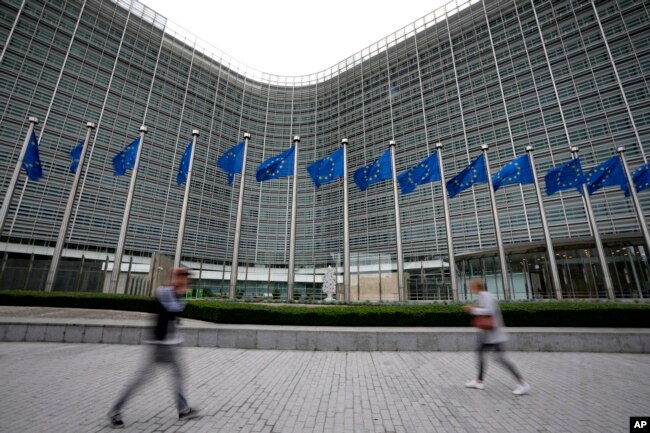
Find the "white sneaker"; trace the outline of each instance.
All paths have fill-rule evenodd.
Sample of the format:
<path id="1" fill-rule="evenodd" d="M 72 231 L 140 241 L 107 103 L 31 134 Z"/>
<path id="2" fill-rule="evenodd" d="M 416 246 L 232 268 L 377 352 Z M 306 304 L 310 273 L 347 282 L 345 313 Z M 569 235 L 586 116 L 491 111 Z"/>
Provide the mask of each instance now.
<path id="1" fill-rule="evenodd" d="M 478 389 L 483 390 L 484 388 L 484 384 L 476 380 L 472 380 L 472 381 L 466 383 L 464 387 Z"/>
<path id="2" fill-rule="evenodd" d="M 528 393 L 530 389 L 530 385 L 526 383 L 522 383 L 524 384 L 517 384 L 516 388 L 511 392 L 516 395 L 522 395 Z"/>

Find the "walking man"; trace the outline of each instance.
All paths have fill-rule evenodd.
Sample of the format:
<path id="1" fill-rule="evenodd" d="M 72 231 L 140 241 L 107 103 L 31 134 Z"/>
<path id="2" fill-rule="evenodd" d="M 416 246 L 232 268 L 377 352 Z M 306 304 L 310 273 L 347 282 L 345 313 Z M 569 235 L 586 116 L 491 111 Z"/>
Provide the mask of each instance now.
<path id="1" fill-rule="evenodd" d="M 176 268 L 171 271 L 171 284 L 157 288 L 156 294 L 158 305 L 158 312 L 153 330 L 153 339 L 151 349 L 150 362 L 145 363 L 129 385 L 123 391 L 109 412 L 110 425 L 115 428 L 124 428 L 124 423 L 121 416 L 121 409 L 129 399 L 149 378 L 154 366 L 161 364 L 166 365 L 172 370 L 178 415 L 180 420 L 187 420 L 198 416 L 198 411 L 189 406 L 183 391 L 183 370 L 178 358 L 177 346 L 183 341 L 177 330 L 176 323 L 178 314 L 185 309 L 185 296 L 190 280 L 189 270 L 185 268 Z"/>

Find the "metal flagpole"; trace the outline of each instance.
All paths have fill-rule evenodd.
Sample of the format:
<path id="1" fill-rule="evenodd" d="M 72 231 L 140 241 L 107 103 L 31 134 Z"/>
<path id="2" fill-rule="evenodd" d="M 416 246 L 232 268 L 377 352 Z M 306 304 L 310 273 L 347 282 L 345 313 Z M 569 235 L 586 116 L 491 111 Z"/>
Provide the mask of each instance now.
<path id="1" fill-rule="evenodd" d="M 406 294 L 404 288 L 404 271 L 401 232 L 401 226 L 400 211 L 398 197 L 398 186 L 396 173 L 395 154 L 395 150 L 396 144 L 394 140 L 391 140 L 389 144 L 390 145 L 391 163 L 391 167 L 393 187 L 394 204 L 395 214 L 396 239 L 397 245 L 397 258 L 398 280 L 398 284 L 399 300 L 402 301 L 406 300 Z"/>
<path id="2" fill-rule="evenodd" d="M 183 202 L 180 220 L 176 249 L 174 259 L 174 267 L 179 267 L 180 265 L 182 249 L 182 244 L 184 236 L 186 218 L 189 199 L 190 186 L 192 174 L 193 161 L 193 157 L 196 147 L 196 141 L 199 134 L 199 130 L 195 128 L 192 132 L 193 139 L 188 168 Z"/>
<path id="3" fill-rule="evenodd" d="M 350 301 L 350 256 L 349 241 L 350 237 L 349 232 L 349 205 L 348 182 L 347 151 L 348 139 L 344 137 L 341 142 L 343 147 L 343 192 L 344 202 L 343 206 L 344 216 L 344 301 Z"/>
<path id="4" fill-rule="evenodd" d="M 243 206 L 246 166 L 248 142 L 252 136 L 248 133 L 244 133 L 244 138 L 243 161 L 240 179 L 240 188 L 239 192 L 237 212 L 235 233 L 232 259 L 231 266 L 231 274 L 229 298 L 233 301 L 236 297 L 236 293 L 238 276 L 238 260 L 241 229 Z"/>
<path id="5" fill-rule="evenodd" d="M 139 128 L 140 134 L 140 139 L 132 173 L 127 199 L 125 206 L 124 215 L 116 249 L 114 256 L 113 266 L 109 288 L 112 293 L 118 293 L 118 283 L 126 235 L 128 227 L 131 206 L 135 188 L 135 184 L 137 176 L 141 154 L 144 142 L 144 136 L 147 132 L 147 127 L 143 125 Z"/>
<path id="6" fill-rule="evenodd" d="M 500 262 L 503 290 L 505 300 L 510 300 L 511 296 L 510 292 L 506 259 L 503 244 L 495 196 L 492 179 L 490 172 L 489 160 L 487 152 L 488 148 L 488 144 L 483 144 L 481 147 L 485 161 L 487 178 L 488 180 L 489 193 L 491 204 L 496 237 Z"/>
<path id="7" fill-rule="evenodd" d="M 624 168 L 626 178 L 636 213 L 637 218 L 646 243 L 646 247 L 650 252 L 650 235 L 645 221 L 645 217 L 637 195 L 636 189 L 626 161 L 623 154 L 626 149 L 621 145 L 617 150 Z"/>
<path id="8" fill-rule="evenodd" d="M 90 140 L 91 131 L 97 126 L 92 122 L 87 122 L 87 131 L 74 178 L 70 191 L 59 232 L 50 267 L 48 273 L 46 281 L 45 291 L 52 291 L 56 274 L 64 245 L 72 209 L 76 195 L 86 153 Z"/>
<path id="9" fill-rule="evenodd" d="M 595 217 L 591 203 L 587 185 L 583 183 L 581 186 L 583 200 L 587 213 L 588 220 L 591 227 L 603 273 L 603 277 L 608 295 L 609 299 L 614 299 L 613 283 L 610 274 L 603 246 L 597 227 Z M 573 146 L 570 148 L 572 159 L 577 159 L 579 150 L 578 146 Z"/>
<path id="10" fill-rule="evenodd" d="M 15 190 L 18 178 L 21 170 L 28 145 L 34 130 L 35 125 L 39 120 L 35 117 L 29 117 L 28 120 L 30 122 L 23 146 L 20 153 L 7 191 L 5 197 L 4 201 L 0 210 L 0 236 L 2 233 L 9 209 Z"/>
<path id="11" fill-rule="evenodd" d="M 290 254 L 288 271 L 287 294 L 287 300 L 291 301 L 293 298 L 294 278 L 296 231 L 297 199 L 298 164 L 298 145 L 300 141 L 300 137 L 296 135 L 293 139 L 295 148 L 294 155 L 293 180 L 292 203 L 292 211 L 290 231 Z"/>
<path id="12" fill-rule="evenodd" d="M 529 145 L 526 148 L 526 152 L 528 153 L 531 170 L 533 177 L 537 198 L 546 245 L 549 261 L 549 265 L 551 273 L 552 284 L 556 295 L 556 299 L 562 299 L 562 292 L 555 254 L 545 213 L 541 191 L 539 186 L 539 182 L 534 161 L 533 152 L 533 147 Z"/>
<path id="13" fill-rule="evenodd" d="M 442 157 L 442 143 L 436 143 L 436 148 L 438 152 L 438 160 L 439 170 L 441 178 L 442 196 L 445 220 L 449 261 L 449 268 L 452 291 L 452 297 L 454 301 L 458 301 L 458 290 L 454 252 L 453 245 L 453 238 L 451 228 L 451 222 L 449 212 L 448 201 Z"/>

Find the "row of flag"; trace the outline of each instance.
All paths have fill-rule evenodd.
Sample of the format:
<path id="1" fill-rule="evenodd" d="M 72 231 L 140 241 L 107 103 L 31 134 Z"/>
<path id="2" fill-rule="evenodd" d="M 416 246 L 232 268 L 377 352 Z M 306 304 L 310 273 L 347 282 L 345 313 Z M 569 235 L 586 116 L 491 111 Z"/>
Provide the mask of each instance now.
<path id="1" fill-rule="evenodd" d="M 547 194 L 551 195 L 558 191 L 576 188 L 581 194 L 583 183 L 590 194 L 604 187 L 619 186 L 626 196 L 630 195 L 627 179 L 619 156 L 614 156 L 584 173 L 578 157 L 549 170 L 545 176 Z M 438 152 L 434 153 L 396 176 L 403 195 L 415 190 L 417 186 L 442 180 L 439 169 Z M 512 184 L 528 184 L 535 183 L 528 153 L 511 160 L 491 178 L 495 192 L 501 187 Z M 314 184 L 317 188 L 343 176 L 344 150 L 341 146 L 332 153 L 308 166 L 307 170 Z M 446 183 L 448 194 L 452 198 L 475 184 L 488 182 L 488 170 L 482 153 L 460 172 Z M 393 177 L 390 150 L 386 150 L 377 160 L 354 171 L 354 183 L 363 191 L 369 186 Z M 258 182 L 294 175 L 295 146 L 279 154 L 267 159 L 259 165 L 255 174 Z M 243 165 L 244 141 L 232 147 L 218 159 L 217 166 L 228 174 L 228 183 L 232 184 L 235 173 L 241 173 Z M 134 167 L 140 142 L 140 136 L 112 158 L 115 176 L 121 176 Z M 43 175 L 36 135 L 32 133 L 23 162 L 23 166 L 30 180 L 39 180 Z M 650 163 L 646 163 L 632 172 L 632 177 L 637 193 L 650 187 Z M 192 152 L 192 142 L 190 140 L 181 159 L 177 176 L 177 184 L 186 183 Z M 84 143 L 83 139 L 70 153 L 71 159 L 70 171 L 75 174 Z"/>
<path id="2" fill-rule="evenodd" d="M 545 177 L 547 192 L 549 196 L 558 191 L 575 188 L 582 193 L 581 185 L 585 184 L 590 194 L 603 187 L 619 185 L 627 197 L 630 194 L 624 170 L 619 155 L 612 158 L 586 172 L 582 170 L 579 158 L 573 159 L 566 163 L 549 170 Z M 398 183 L 403 194 L 407 194 L 415 190 L 417 186 L 442 180 L 439 167 L 438 152 L 434 153 L 397 175 Z M 495 192 L 501 187 L 512 184 L 530 184 L 535 183 L 528 153 L 514 159 L 508 163 L 491 178 Z M 464 169 L 446 183 L 449 197 L 454 197 L 475 184 L 488 182 L 488 172 L 483 153 L 477 157 Z M 340 147 L 328 156 L 309 165 L 307 170 L 316 188 L 343 176 L 344 148 Z M 391 155 L 388 149 L 377 160 L 354 171 L 354 183 L 363 191 L 369 186 L 392 177 Z M 282 153 L 266 160 L 257 168 L 256 179 L 262 181 L 293 175 L 295 148 L 292 147 Z M 234 174 L 241 173 L 243 162 L 243 142 L 232 147 L 217 161 L 217 165 L 228 174 L 229 184 L 233 181 Z M 635 170 L 631 175 L 637 192 L 650 188 L 650 163 L 646 163 Z"/>
<path id="3" fill-rule="evenodd" d="M 23 166 L 29 179 L 33 181 L 39 180 L 43 175 L 42 164 L 41 166 L 37 136 L 32 132 L 23 161 Z M 125 175 L 127 171 L 134 168 L 138 150 L 140 143 L 140 137 L 138 137 L 121 151 L 114 156 L 112 161 L 114 169 L 115 176 L 120 176 Z M 181 159 L 177 176 L 177 184 L 181 185 L 186 182 L 192 153 L 192 141 L 190 141 Z M 70 150 L 71 163 L 69 168 L 71 173 L 76 173 L 85 142 L 81 140 L 74 149 Z"/>
<path id="4" fill-rule="evenodd" d="M 622 155 L 613 157 L 584 173 L 579 159 L 574 153 L 571 160 L 549 170 L 545 177 L 547 193 L 551 195 L 558 191 L 576 188 L 582 194 L 585 190 L 590 195 L 601 188 L 609 186 L 619 186 L 627 196 L 633 191 L 640 191 L 650 188 L 650 163 L 645 163 L 630 175 Z M 516 157 L 491 177 L 487 156 L 487 147 L 458 174 L 444 183 L 450 198 L 479 183 L 490 183 L 494 191 L 506 185 L 536 183 L 536 173 L 529 153 Z M 444 182 L 441 166 L 440 153 L 436 151 L 395 177 L 404 195 L 416 190 L 417 186 L 437 181 Z M 345 175 L 346 147 L 342 146 L 324 158 L 309 165 L 307 170 L 314 184 L 317 188 Z M 385 151 L 377 160 L 354 171 L 354 182 L 363 191 L 369 186 L 394 177 L 393 148 Z M 258 166 L 255 177 L 259 182 L 295 175 L 297 146 L 293 146 L 280 154 L 267 159 Z M 235 173 L 243 173 L 247 142 L 245 141 L 232 147 L 217 160 L 217 166 L 228 174 L 228 183 L 232 184 Z M 128 169 L 135 169 L 141 146 L 141 135 L 113 157 L 113 162 L 116 176 L 124 175 Z M 39 156 L 37 139 L 32 130 L 22 163 L 30 180 L 38 180 L 43 174 Z M 610 298 L 614 297 L 612 283 L 591 209 L 590 201 L 584 198 L 599 254 L 606 287 Z M 189 185 L 188 179 L 193 156 L 193 139 L 187 146 L 180 161 L 177 177 L 177 184 L 187 184 L 183 210 L 187 205 Z M 504 295 L 509 298 L 506 261 L 501 238 L 494 194 L 490 191 L 497 243 L 499 249 Z M 554 288 L 561 298 L 559 277 L 554 262 L 553 249 L 545 220 L 539 185 L 535 184 L 548 248 Z M 78 179 L 78 167 L 85 144 L 83 139 L 70 153 L 71 159 L 70 171 L 77 172 L 74 185 Z M 646 243 L 650 246 L 650 239 L 638 201 L 634 196 L 635 208 Z M 175 261 L 180 262 L 185 219 L 182 215 L 180 226 Z M 447 229 L 450 271 L 454 274 L 453 243 L 449 226 Z M 398 280 L 403 281 L 403 275 L 401 242 L 397 241 L 398 267 Z M 120 237 L 125 237 L 131 200 L 129 195 Z M 396 212 L 396 233 L 400 236 L 398 199 L 394 185 L 394 196 Z M 120 267 L 114 267 L 110 285 L 116 290 Z M 289 293 L 293 287 L 293 259 L 289 259 Z M 117 264 L 121 262 L 123 243 L 119 243 L 114 257 Z M 59 240 L 64 239 L 68 221 L 62 222 Z M 296 207 L 294 202 L 292 213 L 292 230 L 295 230 Z M 240 225 L 243 193 L 238 208 L 237 225 Z M 231 279 L 231 298 L 236 288 L 236 271 L 233 283 Z M 295 233 L 291 233 L 291 249 L 293 258 Z M 233 264 L 238 263 L 236 248 L 233 252 Z M 452 281 L 452 291 L 457 295 L 457 288 Z M 55 251 L 62 251 L 58 240 Z M 76 187 L 71 190 L 71 199 L 76 193 Z M 450 219 L 445 206 L 445 220 Z M 236 233 L 235 245 L 239 245 L 239 239 Z M 294 201 L 296 197 L 296 185 L 294 181 Z M 4 222 L 4 216 L 0 222 L 0 232 Z M 56 265 L 52 266 L 51 273 L 56 272 Z M 630 178 L 634 190 L 627 184 Z M 10 191 L 8 196 L 10 201 L 14 191 Z M 344 207 L 347 216 L 347 201 Z M 53 255 L 53 264 L 58 261 Z M 69 198 L 68 207 L 73 203 Z M 346 263 L 346 273 L 350 263 Z"/>
<path id="5" fill-rule="evenodd" d="M 37 137 L 34 132 L 32 132 L 23 161 L 23 166 L 29 179 L 33 181 L 36 181 L 42 178 L 43 172 L 40 157 Z M 81 140 L 77 146 L 70 151 L 71 162 L 70 167 L 70 171 L 75 174 L 76 172 L 84 144 L 84 140 Z M 124 170 L 121 174 L 125 174 Z"/>

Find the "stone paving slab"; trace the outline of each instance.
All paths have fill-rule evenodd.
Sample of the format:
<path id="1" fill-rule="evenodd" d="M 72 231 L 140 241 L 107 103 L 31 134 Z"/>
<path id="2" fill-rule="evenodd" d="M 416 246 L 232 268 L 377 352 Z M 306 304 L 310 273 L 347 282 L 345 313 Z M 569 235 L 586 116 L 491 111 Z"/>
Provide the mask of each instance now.
<path id="1" fill-rule="evenodd" d="M 506 432 L 521 433 L 628 432 L 629 416 L 650 416 L 650 354 L 512 352 L 507 354 L 532 386 L 531 394 L 519 397 L 512 395 L 513 379 L 489 356 L 485 390 L 466 389 L 463 384 L 475 375 L 475 354 L 471 352 L 337 352 L 228 349 L 189 347 L 179 349 L 185 365 L 187 392 L 191 404 L 202 409 L 204 417 L 186 422 L 178 422 L 169 386 L 169 372 L 161 367 L 154 377 L 124 408 L 125 432 L 298 433 L 389 433 Z M 149 347 L 140 345 L 41 343 L 0 343 L 0 382 L 3 386 L 0 401 L 0 432 L 48 432 L 85 433 L 114 431 L 107 424 L 106 413 L 122 388 L 147 358 Z"/>

